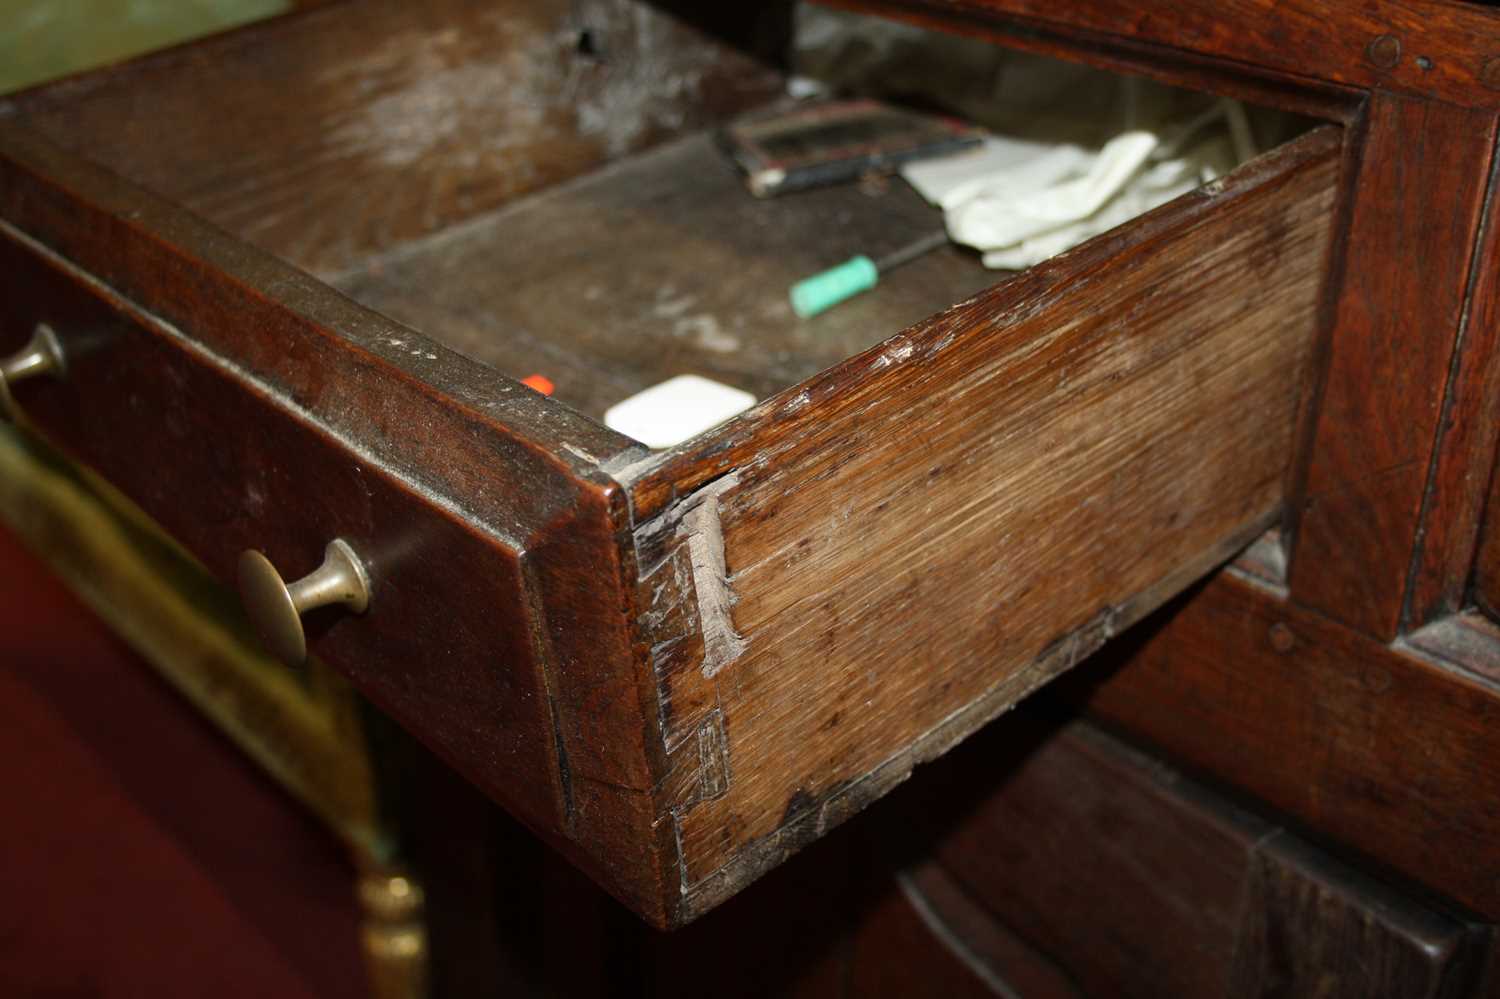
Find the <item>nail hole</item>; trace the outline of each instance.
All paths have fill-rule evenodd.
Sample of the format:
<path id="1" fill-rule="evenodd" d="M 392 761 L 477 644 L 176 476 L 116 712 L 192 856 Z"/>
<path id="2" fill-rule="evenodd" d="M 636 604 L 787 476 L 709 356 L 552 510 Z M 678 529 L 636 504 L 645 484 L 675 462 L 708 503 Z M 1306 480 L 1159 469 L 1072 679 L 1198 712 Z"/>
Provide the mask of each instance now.
<path id="1" fill-rule="evenodd" d="M 602 54 L 602 45 L 597 32 L 590 28 L 584 28 L 579 32 L 576 45 L 578 54 L 587 58 L 600 58 Z"/>
<path id="2" fill-rule="evenodd" d="M 1425 71 L 1432 69 L 1433 63 L 1431 59 L 1425 56 L 1419 56 L 1415 61 L 1419 68 Z"/>

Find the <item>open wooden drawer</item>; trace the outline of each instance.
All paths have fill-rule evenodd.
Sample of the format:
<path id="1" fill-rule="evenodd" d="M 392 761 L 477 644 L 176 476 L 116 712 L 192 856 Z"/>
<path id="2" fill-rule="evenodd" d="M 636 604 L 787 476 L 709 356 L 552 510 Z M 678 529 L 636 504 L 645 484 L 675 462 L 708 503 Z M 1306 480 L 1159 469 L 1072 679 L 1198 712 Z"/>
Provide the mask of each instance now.
<path id="1" fill-rule="evenodd" d="M 657 12 L 600 4 L 618 79 L 524 80 L 528 68 L 586 51 L 568 4 L 530 3 L 515 17 L 454 1 L 438 5 L 338 4 L 21 97 L 0 124 L 0 351 L 14 353 L 45 323 L 66 363 L 50 377 L 12 378 L 21 418 L 111 481 L 227 582 L 243 550 L 262 550 L 290 579 L 315 569 L 329 540 L 343 539 L 364 565 L 372 592 L 363 615 L 325 607 L 305 616 L 312 651 L 652 923 L 674 926 L 712 907 L 1236 552 L 1275 521 L 1311 369 L 1336 191 L 1341 131 L 1319 128 L 1197 191 L 1035 268 L 1003 279 L 943 253 L 843 313 L 832 336 L 754 302 L 810 266 L 793 239 L 832 225 L 779 202 L 752 203 L 702 139 L 681 139 L 521 202 L 514 197 L 653 142 L 668 119 L 688 129 L 771 96 L 776 76 Z M 680 446 L 655 453 L 595 422 L 608 400 L 682 370 L 699 370 L 769 397 L 747 413 Z M 655 116 L 635 132 L 584 129 L 589 100 L 617 114 Z M 867 237 L 897 240 L 920 221 L 892 200 Z M 512 381 L 531 356 L 559 382 L 559 403 Z M 645 69 L 667 53 L 691 66 L 692 87 Z M 673 337 L 696 337 L 679 351 L 639 330 L 653 312 Z M 670 288 L 660 268 L 675 253 L 699 285 Z M 509 143 L 464 146 L 498 128 L 513 128 Z M 771 343 L 756 362 L 724 341 Z M 353 302 L 336 289 L 421 327 L 422 333 Z M 375 42 L 346 53 L 350 25 Z M 467 96 L 481 82 L 498 87 L 491 102 Z M 506 103 L 508 79 L 536 91 Z"/>

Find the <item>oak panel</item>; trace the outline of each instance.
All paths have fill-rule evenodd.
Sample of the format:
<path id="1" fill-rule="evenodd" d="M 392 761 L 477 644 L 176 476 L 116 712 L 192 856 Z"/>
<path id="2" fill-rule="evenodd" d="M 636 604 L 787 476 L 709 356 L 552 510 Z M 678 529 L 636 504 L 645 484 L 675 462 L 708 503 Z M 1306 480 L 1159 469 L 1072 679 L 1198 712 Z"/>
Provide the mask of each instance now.
<path id="1" fill-rule="evenodd" d="M 1400 626 L 1445 398 L 1467 298 L 1471 263 L 1495 139 L 1495 117 L 1490 114 L 1378 94 L 1370 101 L 1352 194 L 1354 200 L 1334 314 L 1325 381 L 1308 444 L 1304 492 L 1292 513 L 1293 541 L 1290 582 L 1294 597 L 1379 638 L 1394 638 Z M 1444 481 L 1438 494 L 1448 506 L 1463 492 Z M 1453 444 L 1471 432 L 1465 417 Z"/>
<path id="2" fill-rule="evenodd" d="M 1500 885 L 1493 876 L 1494 843 L 1500 842 L 1500 697 L 1492 684 L 1445 663 L 1376 642 L 1320 615 L 1270 596 L 1256 585 L 1226 573 L 1120 644 L 1062 686 L 1095 716 L 1135 733 L 1220 780 L 1233 784 L 1311 827 L 1491 917 L 1500 913 Z"/>
<path id="3" fill-rule="evenodd" d="M 620 473 L 633 484 L 637 529 L 645 626 L 657 674 L 666 749 L 674 762 L 660 804 L 678 826 L 689 912 L 713 902 L 899 781 L 912 769 L 1084 656 L 1266 527 L 1278 510 L 1317 312 L 1337 172 L 1338 132 L 1327 129 L 1264 158 L 1230 179 L 1034 269 L 774 399 L 706 440 Z M 671 609 L 684 591 L 695 597 L 697 636 L 688 640 Z"/>
<path id="4" fill-rule="evenodd" d="M 1389 885 L 1285 829 L 1274 816 L 1254 814 L 1157 759 L 1085 723 L 1040 724 L 1036 712 L 1023 710 L 1002 730 L 986 733 L 936 766 L 932 780 L 908 788 L 901 803 L 912 825 L 930 827 L 935 858 L 952 881 L 999 925 L 1022 938 L 1067 972 L 1085 995 L 1198 999 L 1310 994 L 1351 999 L 1471 995 L 1488 932 L 1406 886 Z"/>

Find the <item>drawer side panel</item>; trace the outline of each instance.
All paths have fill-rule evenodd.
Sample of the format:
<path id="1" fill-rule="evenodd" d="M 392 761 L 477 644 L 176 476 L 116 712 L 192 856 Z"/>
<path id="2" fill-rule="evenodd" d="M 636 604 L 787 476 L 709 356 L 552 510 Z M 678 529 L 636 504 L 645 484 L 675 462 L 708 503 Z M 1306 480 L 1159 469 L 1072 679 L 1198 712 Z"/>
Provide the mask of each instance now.
<path id="1" fill-rule="evenodd" d="M 1336 190 L 1338 133 L 1328 129 L 1263 158 L 1228 179 L 1007 282 L 768 403 L 722 433 L 646 470 L 636 481 L 637 510 L 656 515 L 637 532 L 643 566 L 668 565 L 676 549 L 689 548 L 692 585 L 705 640 L 691 669 L 672 657 L 698 643 L 665 644 L 658 674 L 664 704 L 702 721 L 677 726 L 679 762 L 661 806 L 678 824 L 687 912 L 704 910 L 893 786 L 912 770 L 1080 659 L 1233 553 L 1277 518 L 1312 347 Z"/>

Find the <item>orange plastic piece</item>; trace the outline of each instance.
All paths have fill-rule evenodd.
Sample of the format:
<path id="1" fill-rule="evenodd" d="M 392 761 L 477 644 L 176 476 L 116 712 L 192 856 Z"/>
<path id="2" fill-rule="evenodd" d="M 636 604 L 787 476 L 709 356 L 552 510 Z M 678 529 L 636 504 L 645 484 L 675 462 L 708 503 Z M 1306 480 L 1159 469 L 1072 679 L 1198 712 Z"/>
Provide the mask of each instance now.
<path id="1" fill-rule="evenodd" d="M 522 384 L 527 386 L 545 396 L 551 396 L 555 389 L 554 383 L 546 377 L 540 374 L 533 374 L 522 380 Z"/>

